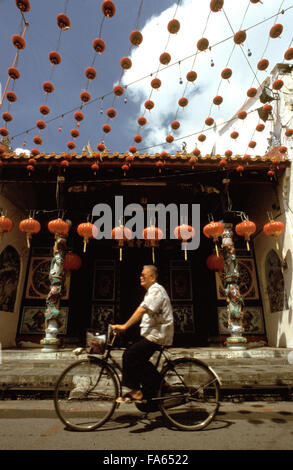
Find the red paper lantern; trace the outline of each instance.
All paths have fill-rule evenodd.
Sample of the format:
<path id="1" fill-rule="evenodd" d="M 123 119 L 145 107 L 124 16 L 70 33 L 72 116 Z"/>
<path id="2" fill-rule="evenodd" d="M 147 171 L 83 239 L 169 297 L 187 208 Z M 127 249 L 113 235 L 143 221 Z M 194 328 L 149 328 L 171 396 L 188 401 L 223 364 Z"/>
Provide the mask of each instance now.
<path id="1" fill-rule="evenodd" d="M 9 102 L 15 102 L 17 100 L 17 96 L 15 92 L 11 91 L 9 91 L 6 93 L 6 97 Z"/>
<path id="2" fill-rule="evenodd" d="M 80 94 L 80 97 L 81 101 L 85 102 L 89 102 L 91 98 L 91 97 L 90 93 L 86 91 L 82 91 Z"/>
<path id="3" fill-rule="evenodd" d="M 63 13 L 58 15 L 56 19 L 58 27 L 63 30 L 67 30 L 70 29 L 70 25 L 71 25 L 69 17 L 65 14 Z"/>
<path id="4" fill-rule="evenodd" d="M 161 84 L 161 80 L 158 78 L 154 78 L 151 82 L 151 87 L 155 89 L 156 89 L 160 88 Z"/>
<path id="5" fill-rule="evenodd" d="M 19 227 L 20 231 L 26 233 L 27 243 L 28 249 L 30 246 L 30 241 L 32 237 L 33 234 L 36 234 L 40 232 L 41 228 L 41 226 L 39 222 L 31 217 L 27 219 L 22 220 L 19 224 Z"/>
<path id="6" fill-rule="evenodd" d="M 256 131 L 261 132 L 265 129 L 265 125 L 263 124 L 258 124 L 256 127 Z"/>
<path id="7" fill-rule="evenodd" d="M 175 130 L 179 129 L 180 125 L 181 124 L 177 121 L 172 121 L 171 126 L 173 130 Z"/>
<path id="8" fill-rule="evenodd" d="M 207 268 L 211 270 L 216 272 L 220 272 L 224 270 L 224 257 L 220 254 L 218 257 L 216 254 L 212 254 L 210 255 L 209 255 L 206 261 L 206 264 Z"/>
<path id="9" fill-rule="evenodd" d="M 217 12 L 221 10 L 223 6 L 224 2 L 224 0 L 211 0 L 210 4 L 210 8 L 213 12 Z"/>
<path id="10" fill-rule="evenodd" d="M 200 134 L 198 137 L 198 139 L 200 142 L 204 142 L 206 140 L 206 136 L 204 134 Z"/>
<path id="11" fill-rule="evenodd" d="M 99 164 L 97 163 L 93 163 L 91 166 L 92 172 L 93 170 L 94 175 L 96 175 L 96 173 L 99 169 Z"/>
<path id="12" fill-rule="evenodd" d="M 3 114 L 2 112 L 2 117 L 5 122 L 9 122 L 13 120 L 13 119 L 12 115 L 8 112 L 4 112 Z"/>
<path id="13" fill-rule="evenodd" d="M 16 0 L 16 6 L 24 13 L 30 11 L 30 1 L 28 0 Z"/>
<path id="14" fill-rule="evenodd" d="M 279 90 L 283 87 L 284 83 L 282 80 L 275 80 L 272 86 L 273 89 L 275 90 Z"/>
<path id="15" fill-rule="evenodd" d="M 279 148 L 279 152 L 283 154 L 284 153 L 286 153 L 288 149 L 287 148 L 286 146 L 280 146 Z"/>
<path id="16" fill-rule="evenodd" d="M 72 141 L 68 141 L 67 143 L 67 147 L 71 150 L 73 150 L 76 146 L 76 144 Z"/>
<path id="17" fill-rule="evenodd" d="M 39 136 L 35 136 L 33 139 L 33 140 L 36 145 L 41 145 L 42 143 L 42 138 Z"/>
<path id="18" fill-rule="evenodd" d="M 269 65 L 269 61 L 267 59 L 263 59 L 259 61 L 257 65 L 258 70 L 262 71 L 266 70 Z"/>
<path id="19" fill-rule="evenodd" d="M 141 135 L 138 134 L 134 136 L 134 141 L 139 144 L 139 143 L 143 142 L 141 141 L 143 140 Z"/>
<path id="20" fill-rule="evenodd" d="M 46 115 L 50 113 L 50 108 L 46 105 L 41 105 L 39 109 L 41 114 Z"/>
<path id="21" fill-rule="evenodd" d="M 122 96 L 124 94 L 124 90 L 122 86 L 120 85 L 116 85 L 115 87 L 114 85 L 113 91 L 116 96 Z"/>
<path id="22" fill-rule="evenodd" d="M 125 242 L 131 240 L 132 238 L 132 234 L 131 230 L 126 227 L 122 225 L 121 225 L 114 228 L 113 229 L 111 233 L 113 239 L 117 241 L 118 241 L 119 250 L 120 254 L 119 258 L 121 262 L 122 260 L 122 249 Z"/>
<path id="23" fill-rule="evenodd" d="M 75 271 L 80 269 L 82 265 L 82 261 L 80 257 L 76 254 L 72 252 L 67 252 L 69 253 L 66 253 L 64 261 L 64 269 L 67 271 Z"/>
<path id="24" fill-rule="evenodd" d="M 46 124 L 43 120 L 39 120 L 36 122 L 36 126 L 40 129 L 41 129 L 41 130 L 46 128 Z"/>
<path id="25" fill-rule="evenodd" d="M 178 105 L 184 108 L 185 107 L 188 105 L 188 99 L 184 97 L 180 98 L 178 101 Z"/>
<path id="26" fill-rule="evenodd" d="M 232 70 L 230 68 L 226 68 L 224 69 L 223 69 L 221 73 L 221 77 L 224 79 L 229 79 L 232 75 Z"/>
<path id="27" fill-rule="evenodd" d="M 138 118 L 137 121 L 140 126 L 144 126 L 147 122 L 147 119 L 143 116 L 142 116 Z"/>
<path id="28" fill-rule="evenodd" d="M 12 67 L 8 68 L 8 74 L 11 78 L 15 80 L 15 79 L 19 79 L 20 77 L 20 73 L 16 67 Z"/>
<path id="29" fill-rule="evenodd" d="M 116 9 L 114 2 L 109 0 L 105 0 L 107 1 L 103 1 L 101 8 L 104 15 L 109 18 L 113 17 L 115 15 Z"/>
<path id="30" fill-rule="evenodd" d="M 128 166 L 130 165 L 124 164 L 123 163 L 121 167 L 124 173 L 124 176 L 126 176 L 126 174 L 129 170 L 130 167 Z"/>
<path id="31" fill-rule="evenodd" d="M 147 100 L 144 104 L 144 105 L 146 109 L 150 110 L 154 108 L 154 102 L 151 100 Z"/>
<path id="32" fill-rule="evenodd" d="M 198 50 L 202 51 L 206 50 L 209 46 L 209 42 L 208 39 L 204 38 L 202 38 L 197 42 L 197 46 Z"/>
<path id="33" fill-rule="evenodd" d="M 250 141 L 248 145 L 248 147 L 253 148 L 255 148 L 256 144 L 256 142 L 254 141 Z"/>
<path id="34" fill-rule="evenodd" d="M 243 110 L 238 113 L 238 118 L 242 120 L 246 119 L 247 115 L 247 112 Z"/>
<path id="35" fill-rule="evenodd" d="M 171 57 L 169 53 L 165 52 L 161 54 L 159 58 L 160 63 L 164 65 L 168 65 L 171 60 Z"/>
<path id="36" fill-rule="evenodd" d="M 70 227 L 68 223 L 64 221 L 60 218 L 59 218 L 49 221 L 48 225 L 48 229 L 50 232 L 51 233 L 55 234 L 55 238 L 56 238 L 61 235 L 62 236 L 64 236 L 68 234 Z"/>
<path id="37" fill-rule="evenodd" d="M 116 117 L 117 113 L 115 109 L 111 107 L 112 108 L 108 108 L 106 113 L 109 118 L 112 119 L 115 117 Z"/>
<path id="38" fill-rule="evenodd" d="M 231 138 L 235 140 L 236 139 L 239 137 L 239 133 L 237 131 L 233 131 L 230 135 Z"/>
<path id="39" fill-rule="evenodd" d="M 1 215 L 0 218 L 0 241 L 5 233 L 7 233 L 11 231 L 13 227 L 13 223 L 10 218 L 3 216 L 5 215 Z"/>
<path id="40" fill-rule="evenodd" d="M 84 116 L 82 112 L 78 111 L 76 113 L 75 111 L 74 118 L 75 120 L 79 122 L 83 120 L 84 118 Z"/>
<path id="41" fill-rule="evenodd" d="M 293 58 L 293 48 L 289 48 L 289 50 L 288 48 L 284 54 L 284 59 L 287 60 L 292 60 Z"/>
<path id="42" fill-rule="evenodd" d="M 82 223 L 78 225 L 77 230 L 78 235 L 82 237 L 83 237 L 84 245 L 83 252 L 87 251 L 86 250 L 87 245 L 89 241 L 89 239 L 91 239 L 95 236 L 93 235 L 98 233 L 98 232 L 97 228 L 91 223 L 89 222 L 85 222 L 87 223 Z"/>
<path id="43" fill-rule="evenodd" d="M 219 106 L 223 101 L 223 100 L 222 96 L 218 95 L 214 97 L 213 102 L 214 104 Z"/>
<path id="44" fill-rule="evenodd" d="M 197 73 L 194 71 L 192 70 L 188 72 L 186 76 L 186 79 L 190 82 L 194 82 L 197 78 Z"/>
<path id="45" fill-rule="evenodd" d="M 210 117 L 208 117 L 207 119 L 206 117 L 205 124 L 208 126 L 212 126 L 214 123 L 214 119 Z"/>
<path id="46" fill-rule="evenodd" d="M 243 170 L 244 172 L 244 167 L 242 165 L 238 165 L 236 168 L 236 170 L 242 177 Z"/>
<path id="47" fill-rule="evenodd" d="M 98 143 L 97 145 L 97 149 L 101 152 L 103 152 L 105 150 L 105 146 L 104 143 L 100 142 L 102 143 Z"/>
<path id="48" fill-rule="evenodd" d="M 249 88 L 247 92 L 247 96 L 251 98 L 255 96 L 256 96 L 257 92 L 257 89 L 255 88 Z"/>
<path id="49" fill-rule="evenodd" d="M 241 31 L 236 32 L 234 36 L 234 40 L 235 44 L 241 44 L 245 41 L 247 36 L 245 31 L 243 30 L 239 30 Z"/>
<path id="50" fill-rule="evenodd" d="M 110 125 L 106 123 L 106 125 L 105 123 L 102 127 L 103 132 L 107 134 L 108 133 L 111 131 L 111 127 Z"/>
<path id="51" fill-rule="evenodd" d="M 0 136 L 1 134 L 4 138 L 5 137 L 9 135 L 9 131 L 5 128 L 0 128 Z"/>
<path id="52" fill-rule="evenodd" d="M 197 158 L 193 157 L 192 156 L 189 160 L 189 162 L 191 165 L 192 169 L 194 169 L 194 167 L 197 161 Z"/>
<path id="53" fill-rule="evenodd" d="M 95 38 L 93 41 L 93 47 L 95 51 L 99 54 L 103 53 L 105 51 L 106 47 L 106 45 L 102 38 Z"/>
<path id="54" fill-rule="evenodd" d="M 269 34 L 271 38 L 276 38 L 280 36 L 283 30 L 283 25 L 281 24 L 275 24 L 275 25 L 271 27 L 270 32 Z"/>
<path id="55" fill-rule="evenodd" d="M 70 132 L 71 136 L 74 138 L 80 137 L 79 136 L 80 134 L 78 130 L 76 129 L 72 129 Z"/>
<path id="56" fill-rule="evenodd" d="M 222 223 L 220 222 L 215 222 L 213 221 L 204 226 L 203 231 L 204 235 L 208 238 L 213 238 L 213 239 L 215 246 L 217 256 L 219 256 L 218 250 L 217 243 L 218 238 L 222 235 L 224 231 L 224 227 Z"/>
<path id="57" fill-rule="evenodd" d="M 132 63 L 131 59 L 127 57 L 123 57 L 120 61 L 120 64 L 123 69 L 126 70 L 130 69 L 132 67 Z"/>
<path id="58" fill-rule="evenodd" d="M 268 114 L 270 114 L 272 111 L 272 106 L 268 104 L 267 104 L 263 106 L 262 109 L 263 113 Z"/>
<path id="59" fill-rule="evenodd" d="M 85 75 L 90 81 L 96 78 L 97 73 L 94 67 L 87 67 L 85 70 Z"/>
<path id="60" fill-rule="evenodd" d="M 136 146 L 130 146 L 129 148 L 129 152 L 133 154 L 134 154 L 138 151 L 137 150 Z"/>
<path id="61" fill-rule="evenodd" d="M 250 251 L 249 242 L 251 235 L 256 232 L 256 227 L 255 223 L 249 220 L 245 220 L 235 226 L 235 230 L 236 232 L 239 236 L 243 236 L 245 238 L 247 247 L 247 250 Z"/>
<path id="62" fill-rule="evenodd" d="M 232 155 L 232 151 L 230 150 L 226 150 L 225 152 L 225 156 L 226 158 L 230 158 Z"/>
<path id="63" fill-rule="evenodd" d="M 51 51 L 49 54 L 49 58 L 50 62 L 54 65 L 57 65 L 61 63 L 61 55 L 56 51 Z"/>
<path id="64" fill-rule="evenodd" d="M 293 133 L 293 129 L 286 129 L 285 134 L 286 137 L 292 137 Z"/>
<path id="65" fill-rule="evenodd" d="M 150 227 L 146 227 L 143 231 L 143 238 L 149 243 L 152 248 L 152 256 L 153 264 L 155 261 L 155 255 L 154 248 L 158 245 L 159 239 L 160 241 L 163 237 L 163 232 L 160 228 L 153 226 L 148 226 Z"/>
<path id="66" fill-rule="evenodd" d="M 45 92 L 46 93 L 50 93 L 54 92 L 54 86 L 51 82 L 47 81 L 45 81 L 44 83 L 43 81 L 42 87 Z"/>
<path id="67" fill-rule="evenodd" d="M 135 30 L 131 32 L 129 37 L 130 41 L 133 45 L 138 46 L 142 43 L 143 39 L 143 36 L 141 32 L 137 30 Z"/>
<path id="68" fill-rule="evenodd" d="M 178 20 L 174 19 L 170 20 L 172 21 L 169 21 L 167 28 L 170 34 L 175 34 L 179 31 L 180 27 L 180 22 Z"/>
<path id="69" fill-rule="evenodd" d="M 168 135 L 166 138 L 166 142 L 168 143 L 172 143 L 174 141 L 174 137 L 172 135 Z"/>
<path id="70" fill-rule="evenodd" d="M 194 237 L 195 233 L 195 229 L 191 226 L 186 224 L 181 224 L 183 225 L 177 226 L 174 230 L 174 234 L 177 239 L 183 242 L 183 246 L 185 254 L 185 260 L 187 260 L 187 247 L 186 245 L 187 241 Z"/>
<path id="71" fill-rule="evenodd" d="M 12 42 L 14 46 L 15 47 L 19 50 L 25 49 L 26 45 L 25 41 L 23 37 L 17 34 L 16 34 L 12 36 Z"/>
<path id="72" fill-rule="evenodd" d="M 275 171 L 273 170 L 268 170 L 267 175 L 270 177 L 271 181 L 274 175 L 275 175 Z"/>
<path id="73" fill-rule="evenodd" d="M 279 221 L 271 220 L 266 224 L 264 225 L 263 230 L 266 236 L 272 236 L 275 240 L 276 244 L 276 248 L 279 249 L 278 240 L 279 235 L 284 232 L 285 227 L 283 223 Z"/>

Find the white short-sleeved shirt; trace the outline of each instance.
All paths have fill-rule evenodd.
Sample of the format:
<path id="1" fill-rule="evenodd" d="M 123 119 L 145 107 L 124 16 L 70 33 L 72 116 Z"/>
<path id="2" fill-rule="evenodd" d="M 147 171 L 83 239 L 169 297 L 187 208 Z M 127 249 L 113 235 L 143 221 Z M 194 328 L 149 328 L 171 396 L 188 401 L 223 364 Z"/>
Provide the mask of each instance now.
<path id="1" fill-rule="evenodd" d="M 153 283 L 147 291 L 143 300 L 140 306 L 146 308 L 147 312 L 142 317 L 141 324 L 140 322 L 141 336 L 153 342 L 162 345 L 171 345 L 173 341 L 174 330 L 173 311 L 169 296 L 163 286 L 157 283 Z"/>

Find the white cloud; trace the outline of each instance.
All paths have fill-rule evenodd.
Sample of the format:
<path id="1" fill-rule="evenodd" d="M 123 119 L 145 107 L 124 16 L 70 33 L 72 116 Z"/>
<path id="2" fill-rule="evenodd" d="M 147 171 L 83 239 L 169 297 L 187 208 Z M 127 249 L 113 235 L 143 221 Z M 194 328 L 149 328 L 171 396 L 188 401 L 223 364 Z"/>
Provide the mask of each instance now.
<path id="1" fill-rule="evenodd" d="M 16 155 L 25 154 L 29 156 L 30 156 L 30 150 L 21 148 L 16 148 L 14 151 Z"/>
<path id="2" fill-rule="evenodd" d="M 175 9 L 174 5 L 157 16 L 152 16 L 141 31 L 144 39 L 140 47 L 132 49 L 131 59 L 134 66 L 123 75 L 122 84 L 129 84 L 144 76 L 149 77 L 130 86 L 127 92 L 128 98 L 141 105 L 139 114 L 144 114 L 149 123 L 140 131 L 136 122 L 138 115 L 128 119 L 135 135 L 138 131 L 144 138 L 139 147 L 153 146 L 165 141 L 166 136 L 171 133 L 175 139 L 182 136 L 187 145 L 188 151 L 192 151 L 196 143 L 203 153 L 210 153 L 218 135 L 212 129 L 206 132 L 207 139 L 204 144 L 197 142 L 197 134 L 187 138 L 188 134 L 200 133 L 205 126 L 204 122 L 211 108 L 211 115 L 217 123 L 229 119 L 244 104 L 247 89 L 252 85 L 258 87 L 257 81 L 261 83 L 277 61 L 283 61 L 283 54 L 287 47 L 289 34 L 285 29 L 281 39 L 271 39 L 265 55 L 271 62 L 267 72 L 258 72 L 256 66 L 264 51 L 270 28 L 276 21 L 272 19 L 262 25 L 247 31 L 247 39 L 243 46 L 236 45 L 231 56 L 234 40 L 223 41 L 233 34 L 226 18 L 223 12 L 211 13 L 204 36 L 203 33 L 210 10 L 209 1 L 201 2 L 200 9 L 197 2 L 184 0 L 176 15 L 181 25 L 179 32 L 175 35 L 170 35 L 167 47 L 165 47 L 168 37 L 167 24 L 173 17 Z M 274 0 L 268 0 L 263 4 L 250 4 L 242 28 L 242 30 L 274 14 L 279 6 Z M 232 0 L 225 0 L 224 9 L 235 32 L 239 30 L 248 2 L 236 2 Z M 150 83 L 159 67 L 159 55 L 166 50 L 172 56 L 171 64 L 181 60 L 180 66 L 177 64 L 159 71 L 158 76 L 163 83 L 159 90 L 152 90 Z M 210 46 L 225 41 L 209 50 L 199 53 L 195 57 L 197 41 L 203 36 L 208 38 Z M 161 147 L 154 147 L 150 152 L 165 150 L 172 151 L 181 148 L 182 140 L 173 145 L 165 144 Z M 229 67 L 234 71 L 230 80 L 221 80 L 221 72 L 226 66 L 230 55 Z M 186 73 L 192 69 L 197 72 L 198 77 L 194 85 L 186 80 Z M 183 92 L 190 102 L 186 108 L 178 108 L 178 99 L 183 96 Z M 223 95 L 224 101 L 220 108 L 211 103 L 216 94 Z M 150 95 L 156 106 L 150 111 L 145 111 L 144 104 Z M 181 128 L 176 132 L 172 131 L 170 124 L 175 118 L 181 122 Z M 285 15 L 279 18 L 278 22 L 290 24 L 291 10 Z M 257 80 L 249 67 L 247 59 L 257 74 Z M 252 52 L 252 57 L 247 57 L 248 47 Z M 180 76 L 183 80 L 183 85 L 179 84 Z M 289 6 L 285 0 L 283 7 Z M 215 65 L 211 68 L 211 59 Z"/>

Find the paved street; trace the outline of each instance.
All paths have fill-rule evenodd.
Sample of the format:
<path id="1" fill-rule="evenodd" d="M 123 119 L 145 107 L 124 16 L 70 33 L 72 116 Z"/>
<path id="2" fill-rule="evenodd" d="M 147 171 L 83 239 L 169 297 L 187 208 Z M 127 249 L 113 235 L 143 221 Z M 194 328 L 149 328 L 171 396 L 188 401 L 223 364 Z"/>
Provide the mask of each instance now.
<path id="1" fill-rule="evenodd" d="M 185 432 L 168 429 L 160 415 L 154 413 L 148 416 L 152 419 L 142 419 L 142 414 L 138 412 L 134 405 L 122 405 L 116 412 L 112 420 L 99 430 L 89 433 L 71 432 L 64 429 L 64 425 L 56 417 L 52 401 L 48 400 L 5 400 L 0 402 L 0 450 L 7 450 L 132 450 L 275 450 L 293 450 L 293 402 L 286 401 L 278 402 L 270 401 L 235 403 L 227 402 L 222 405 L 215 421 L 205 430 L 197 432 Z"/>

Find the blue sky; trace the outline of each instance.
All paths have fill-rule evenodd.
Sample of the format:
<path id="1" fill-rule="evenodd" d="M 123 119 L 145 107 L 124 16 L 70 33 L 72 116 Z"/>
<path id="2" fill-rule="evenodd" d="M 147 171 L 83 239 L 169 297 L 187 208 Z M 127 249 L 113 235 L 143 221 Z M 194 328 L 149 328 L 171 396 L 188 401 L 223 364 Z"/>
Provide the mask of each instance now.
<path id="1" fill-rule="evenodd" d="M 293 0 L 263 0 L 263 4 L 254 4 L 246 0 L 224 0 L 224 11 L 209 14 L 210 0 L 193 1 L 189 0 L 174 1 L 164 0 L 115 0 L 116 12 L 114 18 L 104 18 L 101 36 L 107 45 L 104 54 L 97 55 L 92 46 L 92 40 L 98 36 L 103 17 L 101 9 L 102 0 L 31 0 L 31 11 L 24 15 L 29 25 L 25 36 L 26 48 L 20 52 L 18 66 L 21 77 L 15 81 L 14 90 L 19 99 L 9 107 L 6 98 L 3 103 L 1 113 L 8 111 L 14 116 L 8 126 L 13 148 L 22 148 L 25 140 L 27 149 L 35 148 L 33 137 L 40 134 L 44 143 L 38 147 L 41 152 L 68 152 L 66 144 L 72 139 L 69 131 L 77 126 L 72 114 L 81 105 L 79 94 L 88 84 L 83 70 L 94 62 L 98 77 L 88 86 L 92 101 L 82 109 L 85 117 L 79 128 L 80 135 L 75 141 L 77 154 L 89 141 L 94 151 L 98 142 L 104 140 L 108 149 L 113 152 L 127 152 L 136 134 L 140 133 L 144 141 L 136 147 L 153 154 L 162 150 L 173 152 L 181 148 L 183 141 L 187 142 L 188 150 L 192 151 L 200 131 L 205 127 L 204 120 L 210 115 L 219 123 L 228 119 L 245 103 L 247 89 L 262 82 L 276 63 L 284 61 L 284 53 L 292 41 L 293 8 L 265 22 L 278 11 L 293 6 Z M 12 65 L 16 52 L 11 40 L 12 34 L 21 34 L 23 27 L 20 13 L 13 0 L 0 0 L 0 43 L 1 57 L 0 80 L 3 90 L 8 76 L 7 69 Z M 54 67 L 52 81 L 56 90 L 46 98 L 41 84 L 50 78 L 52 67 L 47 54 L 57 49 L 59 31 L 55 18 L 66 9 L 71 21 L 71 30 L 62 31 L 59 52 L 62 58 L 61 64 Z M 125 86 L 131 83 L 123 97 L 113 99 L 112 88 L 121 79 L 120 59 L 125 56 L 131 57 L 133 65 L 122 77 L 121 83 Z M 164 70 L 160 69 L 157 75 L 162 81 L 160 90 L 152 90 L 150 83 L 158 70 L 160 54 L 166 50 L 172 55 L 171 66 Z M 136 28 L 140 6 L 139 28 L 144 38 L 140 47 L 130 46 L 129 33 Z M 234 46 L 232 28 L 236 33 L 240 29 L 247 29 L 247 39 L 242 46 Z M 269 39 L 269 31 L 274 23 L 282 23 L 284 28 L 281 38 Z M 211 49 L 196 55 L 196 43 L 203 36 L 209 39 Z M 181 24 L 178 34 L 168 35 L 167 22 L 175 16 Z M 266 72 L 258 72 L 256 65 L 263 56 L 271 62 Z M 221 80 L 220 73 L 228 65 L 234 72 L 229 82 Z M 186 81 L 186 73 L 193 68 L 199 74 L 195 84 Z M 43 131 L 34 129 L 37 119 L 52 120 Z M 144 103 L 151 95 L 156 107 L 150 112 L 144 110 Z M 219 108 L 211 105 L 216 93 L 224 97 L 223 105 Z M 144 113 L 149 123 L 141 130 L 135 120 Z M 52 111 L 46 118 L 39 113 L 40 105 L 46 103 Z M 179 109 L 177 102 L 184 93 L 189 102 L 185 109 Z M 112 120 L 107 119 L 106 110 L 113 105 L 118 115 Z M 169 125 L 175 118 L 181 122 L 180 129 L 174 134 Z M 111 132 L 105 136 L 101 128 L 108 121 L 112 128 Z M 164 138 L 171 133 L 177 140 L 171 145 L 166 143 Z M 207 139 L 205 150 L 209 152 L 212 142 Z M 251 56 L 246 55 L 249 49 L 253 52 Z M 1 117 L 1 128 L 5 124 Z M 12 81 L 8 89 L 12 90 Z"/>

